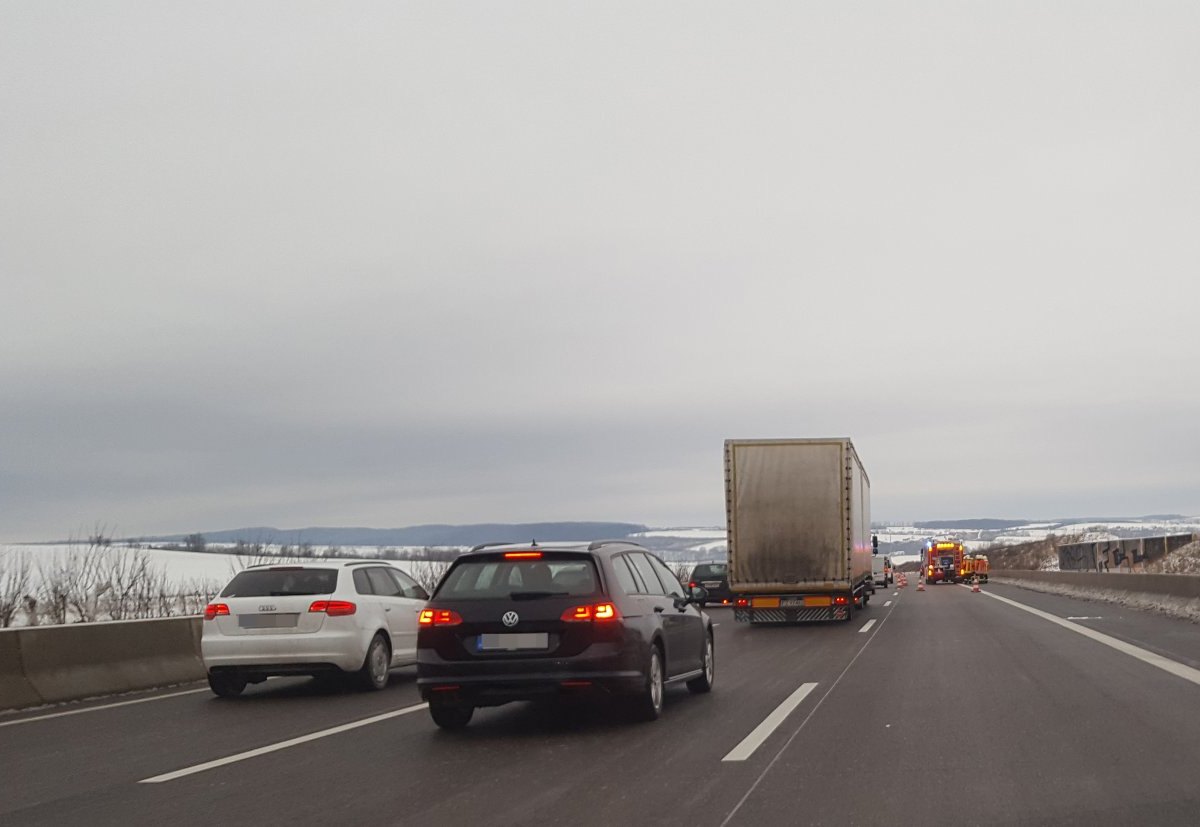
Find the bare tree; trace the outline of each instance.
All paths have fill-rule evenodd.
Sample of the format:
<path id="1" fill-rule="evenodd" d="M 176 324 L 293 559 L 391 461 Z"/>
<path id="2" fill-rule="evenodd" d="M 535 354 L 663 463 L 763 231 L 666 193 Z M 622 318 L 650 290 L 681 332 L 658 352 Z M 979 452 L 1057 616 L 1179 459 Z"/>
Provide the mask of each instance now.
<path id="1" fill-rule="evenodd" d="M 420 560 L 412 563 L 409 567 L 409 573 L 412 578 L 425 589 L 427 593 L 432 594 L 443 576 L 450 565 L 448 561 L 428 560 Z"/>
<path id="2" fill-rule="evenodd" d="M 0 628 L 6 628 L 12 625 L 17 612 L 21 607 L 23 599 L 29 586 L 31 574 L 29 558 L 23 551 L 18 553 L 0 558 Z"/>

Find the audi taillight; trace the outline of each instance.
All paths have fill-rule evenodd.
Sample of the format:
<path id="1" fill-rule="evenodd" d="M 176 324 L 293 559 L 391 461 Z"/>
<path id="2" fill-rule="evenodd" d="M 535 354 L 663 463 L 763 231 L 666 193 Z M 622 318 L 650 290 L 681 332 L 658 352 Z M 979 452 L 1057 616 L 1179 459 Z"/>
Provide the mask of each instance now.
<path id="1" fill-rule="evenodd" d="M 619 614 L 614 604 L 606 602 L 606 603 L 591 604 L 576 606 L 568 609 L 563 612 L 560 619 L 566 622 L 607 621 L 619 618 Z"/>
<path id="2" fill-rule="evenodd" d="M 348 601 L 332 600 L 319 600 L 312 603 L 308 610 L 311 613 L 324 613 L 330 616 L 346 616 L 355 614 L 357 609 L 356 604 Z"/>
<path id="3" fill-rule="evenodd" d="M 454 626 L 462 623 L 462 618 L 458 613 L 452 610 L 442 609 L 425 609 L 420 612 L 418 619 L 419 626 Z"/>
<path id="4" fill-rule="evenodd" d="M 210 603 L 205 607 L 204 616 L 204 620 L 211 620 L 220 615 L 228 616 L 230 612 L 228 605 L 223 603 Z"/>

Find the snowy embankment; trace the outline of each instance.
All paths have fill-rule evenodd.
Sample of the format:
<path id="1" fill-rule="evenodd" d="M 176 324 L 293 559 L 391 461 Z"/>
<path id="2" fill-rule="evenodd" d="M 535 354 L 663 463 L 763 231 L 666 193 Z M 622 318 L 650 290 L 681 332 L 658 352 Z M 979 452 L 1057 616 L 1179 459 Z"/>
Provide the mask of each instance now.
<path id="1" fill-rule="evenodd" d="M 1172 574 L 1136 574 L 1064 572 L 1031 572 L 992 570 L 991 581 L 1025 589 L 1092 601 L 1116 604 L 1139 610 L 1154 611 L 1200 623 L 1200 576 Z"/>

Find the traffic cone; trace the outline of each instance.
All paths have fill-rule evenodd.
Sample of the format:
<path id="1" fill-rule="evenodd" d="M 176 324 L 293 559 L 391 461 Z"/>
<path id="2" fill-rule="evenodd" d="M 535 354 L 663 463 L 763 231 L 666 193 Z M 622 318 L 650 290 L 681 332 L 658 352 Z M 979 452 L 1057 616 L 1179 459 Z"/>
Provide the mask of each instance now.
<path id="1" fill-rule="evenodd" d="M 919 581 L 918 580 L 917 591 L 925 591 L 925 584 L 923 580 Z"/>
<path id="2" fill-rule="evenodd" d="M 981 592 L 978 577 L 973 578 L 973 582 L 971 590 L 973 593 L 977 593 Z"/>

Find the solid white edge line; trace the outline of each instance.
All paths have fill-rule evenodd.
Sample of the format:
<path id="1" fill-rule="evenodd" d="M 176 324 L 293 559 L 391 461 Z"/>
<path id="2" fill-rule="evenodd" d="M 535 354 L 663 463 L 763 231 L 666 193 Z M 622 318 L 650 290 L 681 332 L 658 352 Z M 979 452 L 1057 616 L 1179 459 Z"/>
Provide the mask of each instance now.
<path id="1" fill-rule="evenodd" d="M 357 721 L 304 735 L 291 739 L 211 761 L 141 780 L 137 783 L 162 783 L 225 765 L 245 760 L 315 740 L 366 726 L 423 709 L 428 708 L 426 702 Z"/>
<path id="2" fill-rule="evenodd" d="M 71 710 L 8 721 L 0 722 L 0 728 L 39 721 L 81 714 L 91 712 L 187 695 L 211 691 L 207 688 L 202 688 L 142 698 Z"/>
<path id="3" fill-rule="evenodd" d="M 806 697 L 818 686 L 817 682 L 803 684 L 798 688 L 773 711 L 732 750 L 722 760 L 723 762 L 742 761 L 746 760 Z"/>
<path id="4" fill-rule="evenodd" d="M 866 633 L 876 622 L 875 618 L 867 621 L 859 631 L 859 633 Z"/>
<path id="5" fill-rule="evenodd" d="M 981 592 L 992 598 L 1020 609 L 1084 636 L 1190 682 L 1200 686 L 1200 670 L 1194 668 L 1149 651 L 1035 608 L 989 592 Z"/>

